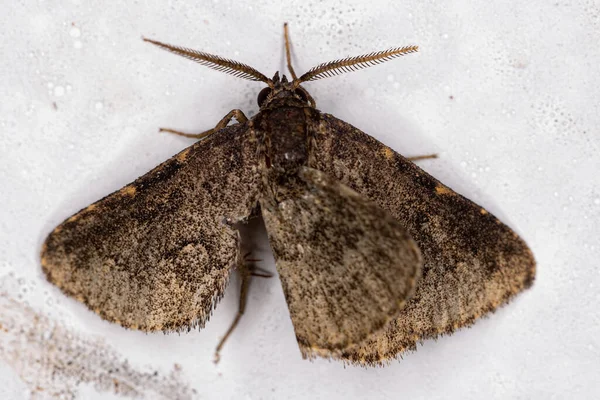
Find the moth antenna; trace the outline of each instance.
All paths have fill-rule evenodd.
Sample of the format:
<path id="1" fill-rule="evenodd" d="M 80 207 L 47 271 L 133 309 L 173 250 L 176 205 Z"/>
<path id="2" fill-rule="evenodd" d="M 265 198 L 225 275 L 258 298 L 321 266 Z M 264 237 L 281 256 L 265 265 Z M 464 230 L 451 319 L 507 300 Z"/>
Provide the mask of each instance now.
<path id="1" fill-rule="evenodd" d="M 365 68 L 411 53 L 418 51 L 418 46 L 410 46 L 401 47 L 388 49 L 389 50 L 374 52 L 369 54 L 342 59 L 324 63 L 312 68 L 295 81 L 296 85 L 307 81 L 311 81 Z"/>
<path id="2" fill-rule="evenodd" d="M 295 72 L 292 66 L 291 59 L 291 52 L 290 50 L 291 46 L 291 42 L 289 38 L 288 27 L 287 21 L 285 24 L 284 22 L 284 32 L 285 46 L 287 65 L 289 71 L 294 81 L 298 79 Z"/>
<path id="3" fill-rule="evenodd" d="M 245 64 L 218 56 L 179 46 L 174 46 L 143 37 L 144 41 L 151 43 L 163 49 L 199 63 L 215 70 L 224 72 L 245 79 L 255 81 L 261 81 L 267 83 L 271 88 L 273 85 L 272 81 L 255 69 Z"/>

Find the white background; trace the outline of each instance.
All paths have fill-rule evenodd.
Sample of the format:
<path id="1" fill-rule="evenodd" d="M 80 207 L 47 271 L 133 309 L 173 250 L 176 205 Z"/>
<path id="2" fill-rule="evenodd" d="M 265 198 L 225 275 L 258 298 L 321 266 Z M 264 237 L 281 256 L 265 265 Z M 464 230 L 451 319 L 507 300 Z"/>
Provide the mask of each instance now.
<path id="1" fill-rule="evenodd" d="M 596 1 L 475 1 L 323 2 L 302 0 L 286 3 L 263 1 L 163 2 L 45 1 L 7 2 L 0 17 L 0 99 L 0 398 L 120 398 L 115 392 L 147 398 L 266 399 L 402 398 L 417 399 L 591 398 L 600 396 L 600 331 L 599 318 L 600 114 L 600 4 Z M 143 43 L 141 35 L 233 58 L 251 65 L 269 76 L 283 67 L 282 22 L 290 21 L 296 71 L 301 73 L 320 62 L 408 44 L 419 44 L 421 52 L 366 70 L 305 85 L 322 109 L 356 126 L 407 156 L 437 152 L 441 158 L 419 164 L 446 184 L 489 209 L 520 233 L 532 248 L 539 265 L 534 287 L 488 318 L 449 337 L 429 341 L 386 368 L 363 369 L 325 360 L 302 361 L 278 279 L 258 280 L 252 285 L 247 314 L 225 347 L 220 365 L 212 364 L 213 350 L 235 314 L 237 303 L 236 279 L 205 329 L 180 335 L 142 334 L 106 322 L 46 282 L 39 266 L 39 248 L 51 229 L 71 214 L 136 178 L 192 142 L 186 139 L 156 132 L 159 125 L 195 132 L 210 128 L 233 107 L 256 114 L 256 95 L 263 85 L 218 73 Z M 259 239 L 255 255 L 264 259 L 263 267 L 275 271 L 267 242 Z"/>

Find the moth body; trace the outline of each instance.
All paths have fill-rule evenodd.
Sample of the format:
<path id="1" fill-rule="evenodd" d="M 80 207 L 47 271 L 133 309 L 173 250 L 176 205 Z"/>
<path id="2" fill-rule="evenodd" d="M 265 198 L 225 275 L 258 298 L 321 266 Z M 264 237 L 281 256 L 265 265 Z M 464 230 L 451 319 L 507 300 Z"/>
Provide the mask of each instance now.
<path id="1" fill-rule="evenodd" d="M 305 357 L 328 357 L 362 365 L 381 365 L 408 350 L 415 350 L 417 342 L 453 332 L 492 312 L 534 283 L 535 261 L 525 242 L 512 230 L 480 206 L 448 188 L 402 155 L 347 123 L 317 110 L 315 101 L 301 83 L 373 65 L 417 50 L 416 46 L 406 46 L 320 64 L 298 78 L 291 66 L 286 28 L 286 56 L 292 80 L 277 73 L 271 80 L 248 65 L 217 56 L 146 39 L 159 47 L 218 70 L 268 85 L 258 93 L 259 113 L 250 120 L 239 110 L 233 110 L 211 130 L 196 135 L 165 129 L 169 132 L 202 139 L 125 187 L 88 206 L 61 223 L 48 236 L 42 248 L 41 265 L 48 280 L 104 318 L 130 329 L 149 331 L 180 331 L 203 326 L 226 289 L 232 269 L 239 269 L 242 277 L 239 313 L 217 348 L 216 356 L 244 313 L 250 277 L 266 276 L 247 264 L 234 223 L 245 221 L 260 207 L 301 353 Z M 240 123 L 227 126 L 233 117 Z"/>

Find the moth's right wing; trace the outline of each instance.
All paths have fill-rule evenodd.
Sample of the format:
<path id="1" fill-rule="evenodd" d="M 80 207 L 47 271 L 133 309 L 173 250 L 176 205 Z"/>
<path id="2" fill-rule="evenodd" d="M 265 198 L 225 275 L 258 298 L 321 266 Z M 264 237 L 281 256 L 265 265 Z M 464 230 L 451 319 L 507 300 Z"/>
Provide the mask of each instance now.
<path id="1" fill-rule="evenodd" d="M 300 173 L 300 182 L 294 186 L 286 186 L 280 189 L 286 194 L 279 201 L 261 200 L 261 208 L 299 346 L 304 356 L 340 357 L 343 352 L 380 330 L 392 319 L 396 317 L 413 292 L 421 270 L 421 256 L 418 248 L 405 229 L 388 213 L 349 188 L 314 169 L 303 168 Z"/>
<path id="2" fill-rule="evenodd" d="M 82 302 L 105 319 L 130 328 L 148 331 L 187 329 L 196 325 L 202 326 L 223 294 L 229 275 L 239 256 L 238 232 L 229 225 L 249 216 L 256 204 L 259 187 L 255 141 L 246 124 L 237 124 L 217 132 L 208 138 L 194 144 L 122 189 L 98 201 L 69 218 L 51 232 L 44 244 L 41 257 L 42 266 L 47 278 L 64 292 Z"/>
<path id="3" fill-rule="evenodd" d="M 529 248 L 517 234 L 483 208 L 450 189 L 407 159 L 368 135 L 347 123 L 327 114 L 322 114 L 313 145 L 313 167 L 319 169 L 365 196 L 393 215 L 408 231 L 417 243 L 424 259 L 423 276 L 418 285 L 414 296 L 396 319 L 384 330 L 346 352 L 343 357 L 352 362 L 363 364 L 379 364 L 408 349 L 414 349 L 419 341 L 447 333 L 471 324 L 478 318 L 492 311 L 532 285 L 535 275 L 535 261 Z"/>

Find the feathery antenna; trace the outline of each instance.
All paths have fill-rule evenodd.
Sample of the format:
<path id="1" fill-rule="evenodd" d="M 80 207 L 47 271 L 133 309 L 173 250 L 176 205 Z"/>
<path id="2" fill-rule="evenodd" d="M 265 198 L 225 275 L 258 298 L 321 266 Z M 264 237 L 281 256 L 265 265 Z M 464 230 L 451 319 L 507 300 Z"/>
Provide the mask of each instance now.
<path id="1" fill-rule="evenodd" d="M 294 82 L 300 82 L 312 81 L 345 73 L 365 68 L 411 53 L 418 51 L 418 46 L 406 46 L 404 47 L 394 48 L 383 51 L 374 52 L 369 54 L 337 60 L 329 62 L 323 63 L 311 69 Z"/>
<path id="2" fill-rule="evenodd" d="M 270 86 L 273 85 L 272 81 L 255 69 L 245 64 L 218 56 L 183 47 L 175 46 L 159 42 L 151 39 L 143 38 L 143 40 L 150 43 L 181 56 L 199 63 L 215 70 L 224 72 L 242 78 L 254 81 L 261 81 L 266 83 Z"/>

